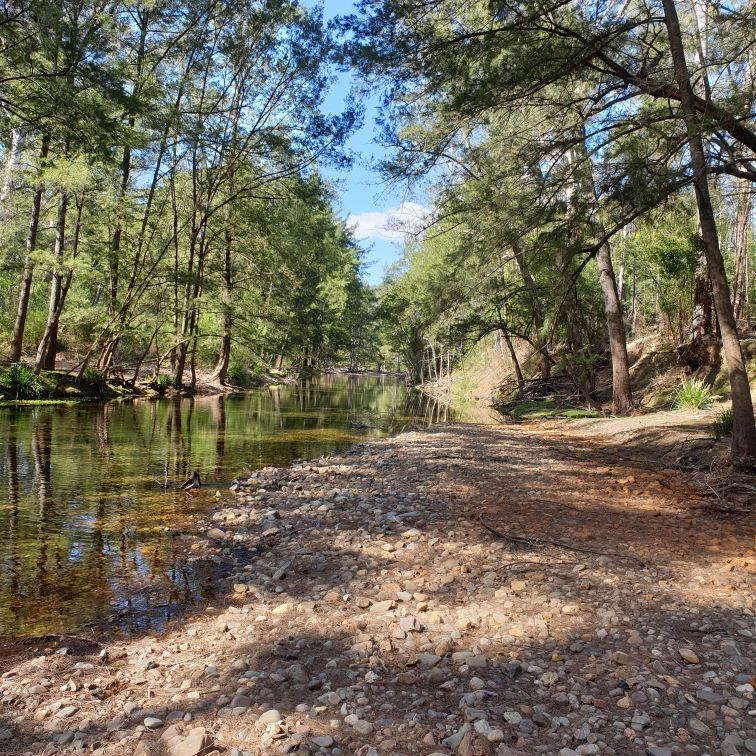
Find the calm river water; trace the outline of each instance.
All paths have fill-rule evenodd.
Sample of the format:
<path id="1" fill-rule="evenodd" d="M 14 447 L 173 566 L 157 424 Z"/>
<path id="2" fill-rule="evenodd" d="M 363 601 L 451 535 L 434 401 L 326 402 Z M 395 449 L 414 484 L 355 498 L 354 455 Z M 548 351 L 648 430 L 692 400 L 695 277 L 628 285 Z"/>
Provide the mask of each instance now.
<path id="1" fill-rule="evenodd" d="M 396 432 L 407 426 L 452 420 L 451 411 L 406 389 L 398 380 L 375 377 L 329 376 L 313 381 L 239 395 L 169 400 L 139 399 L 112 403 L 0 408 L 0 638 L 71 632 L 106 624 L 128 633 L 158 627 L 185 608 L 214 600 L 213 564 L 191 565 L 171 532 L 191 530 L 196 517 L 213 504 L 215 490 L 226 488 L 236 474 L 268 465 L 284 465 L 297 458 L 311 458 L 343 448 L 367 437 Z M 207 485 L 192 497 L 172 488 L 190 476 L 196 468 Z M 354 425 L 376 426 L 360 430 Z"/>

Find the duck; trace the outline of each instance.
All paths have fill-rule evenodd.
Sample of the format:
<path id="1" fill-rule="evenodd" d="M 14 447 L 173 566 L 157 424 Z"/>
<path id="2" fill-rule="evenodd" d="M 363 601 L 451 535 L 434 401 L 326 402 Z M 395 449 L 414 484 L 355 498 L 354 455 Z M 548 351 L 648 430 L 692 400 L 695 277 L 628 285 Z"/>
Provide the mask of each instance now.
<path id="1" fill-rule="evenodd" d="M 190 478 L 182 484 L 179 488 L 181 490 L 188 491 L 201 488 L 202 482 L 199 473 L 196 469 Z"/>

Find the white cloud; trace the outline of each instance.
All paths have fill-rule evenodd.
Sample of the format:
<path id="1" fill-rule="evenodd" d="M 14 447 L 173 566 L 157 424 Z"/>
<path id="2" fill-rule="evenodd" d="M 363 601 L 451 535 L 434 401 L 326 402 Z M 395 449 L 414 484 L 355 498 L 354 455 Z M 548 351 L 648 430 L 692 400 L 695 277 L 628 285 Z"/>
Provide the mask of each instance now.
<path id="1" fill-rule="evenodd" d="M 428 208 L 420 204 L 411 202 L 402 202 L 399 206 L 386 209 L 385 211 L 370 211 L 347 216 L 347 225 L 353 229 L 355 236 L 359 241 L 368 239 L 393 241 L 403 239 L 407 233 L 416 233 L 421 229 L 430 212 Z"/>

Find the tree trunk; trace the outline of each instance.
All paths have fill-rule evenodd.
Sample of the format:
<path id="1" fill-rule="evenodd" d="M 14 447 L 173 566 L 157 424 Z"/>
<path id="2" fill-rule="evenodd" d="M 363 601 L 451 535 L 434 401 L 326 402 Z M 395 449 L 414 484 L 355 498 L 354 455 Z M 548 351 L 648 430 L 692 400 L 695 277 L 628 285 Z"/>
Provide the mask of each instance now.
<path id="1" fill-rule="evenodd" d="M 26 253 L 21 281 L 17 313 L 11 338 L 9 353 L 8 357 L 11 362 L 18 362 L 21 358 L 26 320 L 33 279 L 34 264 L 33 254 L 36 249 L 39 228 L 42 198 L 44 189 L 41 183 L 42 164 L 48 156 L 50 141 L 49 135 L 45 134 L 42 139 L 39 156 L 40 164 L 38 171 L 38 183 L 33 196 L 31 217 L 26 242 Z"/>
<path id="2" fill-rule="evenodd" d="M 721 253 L 716 223 L 707 180 L 707 164 L 695 106 L 694 94 L 688 71 L 677 12 L 674 0 L 662 0 L 676 80 L 680 91 L 682 107 L 690 149 L 693 172 L 693 180 L 707 263 L 712 284 L 714 302 L 721 332 L 721 336 L 727 362 L 731 388 L 733 417 L 732 456 L 734 462 L 753 459 L 756 455 L 756 431 L 749 383 L 735 322 L 723 258 Z"/>
<path id="3" fill-rule="evenodd" d="M 631 322 L 631 335 L 637 335 L 639 328 L 639 323 L 637 301 L 637 261 L 634 253 L 633 258 L 632 287 Z"/>
<path id="4" fill-rule="evenodd" d="M 516 242 L 513 246 L 515 258 L 527 292 L 534 324 L 537 332 L 536 344 L 539 354 L 540 377 L 545 380 L 551 377 L 551 361 L 549 356 L 544 325 L 543 309 L 535 282 L 526 260 L 523 248 Z"/>
<path id="5" fill-rule="evenodd" d="M 615 415 L 625 414 L 633 409 L 633 404 L 630 380 L 624 321 L 621 304 L 615 280 L 609 244 L 605 243 L 600 248 L 596 258 L 599 270 L 599 279 L 604 302 L 604 309 L 610 346 L 613 378 L 612 411 Z"/>
<path id="6" fill-rule="evenodd" d="M 53 280 L 50 286 L 50 302 L 45 330 L 37 350 L 37 360 L 34 368 L 36 372 L 55 369 L 55 356 L 58 350 L 58 328 L 60 324 L 60 319 L 73 278 L 73 269 L 69 268 L 64 277 L 62 270 L 63 254 L 65 250 L 65 231 L 66 217 L 68 210 L 68 199 L 62 191 L 58 206 L 58 222 L 55 235 L 55 247 L 56 269 L 53 273 Z M 84 206 L 84 201 L 83 197 L 76 202 L 76 217 L 71 252 L 71 257 L 74 261 L 79 253 L 79 240 L 81 236 L 81 217 Z"/>
<path id="7" fill-rule="evenodd" d="M 733 282 L 733 311 L 736 322 L 746 321 L 748 316 L 744 309 L 748 284 L 748 245 L 751 226 L 750 220 L 751 216 L 753 193 L 751 185 L 747 180 L 737 180 L 737 186 L 739 191 L 737 201 L 737 213 L 734 238 L 734 250 L 735 260 Z"/>
<path id="8" fill-rule="evenodd" d="M 611 355 L 613 381 L 612 408 L 613 414 L 624 414 L 630 411 L 633 407 L 626 342 L 624 319 L 611 257 L 611 252 L 608 241 L 604 241 L 599 248 L 596 258 L 599 272 L 599 281 L 602 292 L 607 330 Z M 595 217 L 596 191 L 592 168 L 588 173 L 581 166 L 590 165 L 583 133 L 583 138 L 579 146 L 581 153 L 575 161 L 578 182 L 581 187 L 580 191 L 589 208 L 589 224 L 594 237 L 598 240 L 607 237 L 602 223 Z"/>
<path id="9" fill-rule="evenodd" d="M 522 392 L 525 386 L 525 381 L 517 355 L 508 332 L 503 329 L 502 334 L 510 355 L 515 372 L 519 390 Z"/>
<path id="10" fill-rule="evenodd" d="M 47 323 L 41 340 L 38 346 L 34 368 L 35 372 L 54 369 L 57 346 L 57 338 L 59 318 L 62 307 L 65 287 L 63 269 L 63 260 L 65 252 L 66 238 L 66 223 L 68 207 L 68 196 L 65 190 L 61 189 L 59 193 L 54 250 L 54 260 L 50 288 Z"/>
<path id="11" fill-rule="evenodd" d="M 11 134 L 11 140 L 6 153 L 6 163 L 3 176 L 2 185 L 0 188 L 0 220 L 4 220 L 7 216 L 6 207 L 14 188 L 15 173 L 18 165 L 22 147 L 23 137 L 21 129 L 17 127 L 12 129 Z"/>
<path id="12" fill-rule="evenodd" d="M 223 329 L 219 357 L 210 380 L 217 380 L 221 385 L 225 383 L 230 360 L 231 342 L 231 334 L 233 323 L 231 309 L 232 287 L 231 249 L 232 241 L 229 216 L 226 212 L 226 226 L 224 234 L 223 292 L 222 297 L 223 319 Z"/>
<path id="13" fill-rule="evenodd" d="M 698 255 L 694 281 L 694 288 L 693 309 L 690 327 L 690 342 L 700 340 L 713 334 L 713 327 L 712 308 L 713 304 L 712 297 L 712 286 L 709 274 L 706 254 L 702 249 Z"/>

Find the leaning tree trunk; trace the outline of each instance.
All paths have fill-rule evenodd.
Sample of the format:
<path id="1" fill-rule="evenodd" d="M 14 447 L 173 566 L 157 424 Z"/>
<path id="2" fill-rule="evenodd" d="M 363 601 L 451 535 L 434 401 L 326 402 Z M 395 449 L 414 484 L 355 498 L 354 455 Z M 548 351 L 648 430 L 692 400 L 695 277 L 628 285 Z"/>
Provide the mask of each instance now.
<path id="1" fill-rule="evenodd" d="M 693 173 L 693 180 L 706 257 L 713 290 L 713 297 L 730 379 L 733 415 L 732 457 L 735 462 L 756 458 L 756 429 L 748 377 L 738 336 L 730 295 L 707 178 L 708 169 L 695 104 L 694 95 L 687 66 L 678 16 L 674 0 L 662 0 L 676 80 L 680 91 L 680 99 L 689 143 Z"/>
<path id="2" fill-rule="evenodd" d="M 515 372 L 519 390 L 522 392 L 525 386 L 525 381 L 517 355 L 509 333 L 505 330 L 502 331 L 504 341 L 505 341 Z"/>
<path id="3" fill-rule="evenodd" d="M 8 357 L 11 362 L 18 362 L 21 357 L 23 345 L 23 339 L 33 279 L 34 266 L 33 254 L 36 249 L 40 222 L 41 206 L 44 189 L 41 182 L 41 175 L 42 165 L 38 172 L 38 182 L 33 196 L 31 216 L 26 241 L 26 253 L 21 281 L 17 313 L 11 338 L 10 347 Z M 41 163 L 47 158 L 49 152 L 50 138 L 46 133 L 42 139 L 39 157 Z"/>

